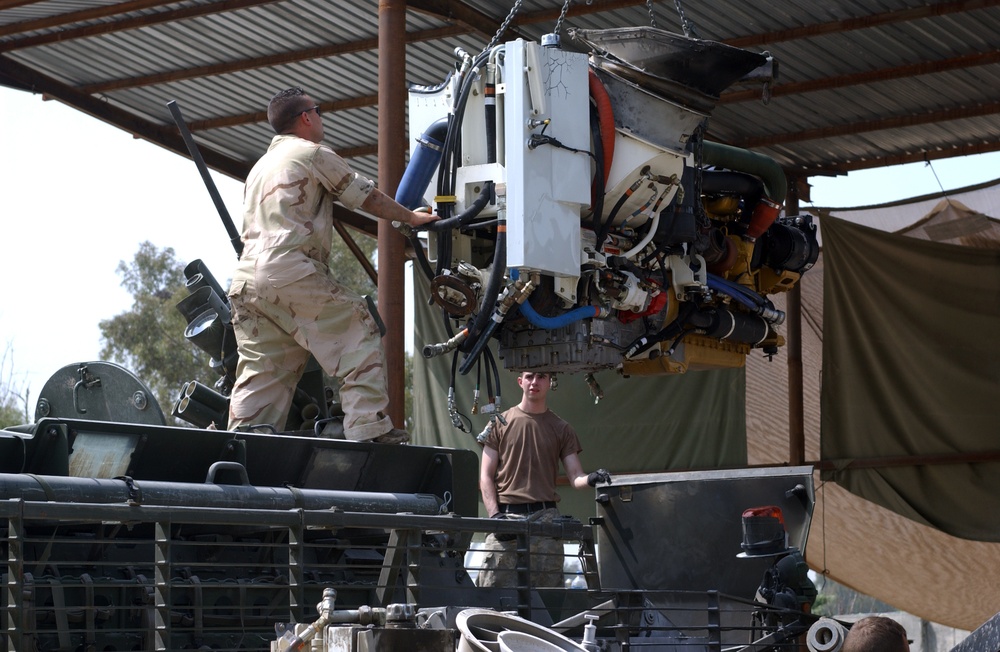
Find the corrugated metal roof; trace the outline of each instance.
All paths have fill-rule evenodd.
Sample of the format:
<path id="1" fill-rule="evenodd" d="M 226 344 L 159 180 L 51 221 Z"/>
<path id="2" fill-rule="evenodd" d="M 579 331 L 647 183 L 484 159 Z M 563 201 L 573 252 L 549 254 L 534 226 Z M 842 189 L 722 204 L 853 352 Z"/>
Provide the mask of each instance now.
<path id="1" fill-rule="evenodd" d="M 348 155 L 358 170 L 377 179 L 378 4 L 371 0 L 238 0 L 134 1 L 0 0 L 0 83 L 40 91 L 183 154 L 165 102 L 177 100 L 211 166 L 239 178 L 265 149 L 271 135 L 263 116 L 267 100 L 278 89 L 298 83 L 323 101 L 329 141 Z M 723 95 L 709 123 L 709 138 L 769 154 L 793 175 L 836 174 L 851 170 L 1000 149 L 1000 56 L 996 36 L 1000 31 L 1000 0 L 827 0 L 776 0 L 763 5 L 732 0 L 703 0 L 681 4 L 694 36 L 773 54 L 781 71 L 769 103 L 761 102 L 761 88 L 736 85 Z M 410 0 L 407 12 L 407 83 L 439 84 L 453 66 L 454 47 L 477 53 L 489 42 L 514 5 L 520 6 L 508 33 L 535 39 L 554 30 L 563 4 L 558 0 L 527 0 L 499 3 L 494 0 Z M 683 27 L 673 1 L 593 0 L 571 3 L 563 26 L 590 29 L 651 25 L 680 33 Z"/>

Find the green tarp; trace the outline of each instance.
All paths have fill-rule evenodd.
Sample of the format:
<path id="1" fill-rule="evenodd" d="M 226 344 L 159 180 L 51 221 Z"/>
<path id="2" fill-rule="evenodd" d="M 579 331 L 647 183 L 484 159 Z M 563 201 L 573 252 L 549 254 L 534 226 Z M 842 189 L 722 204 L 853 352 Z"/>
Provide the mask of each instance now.
<path id="1" fill-rule="evenodd" d="M 605 397 L 596 405 L 582 374 L 559 374 L 557 390 L 550 394 L 549 407 L 572 424 L 579 434 L 583 450 L 581 460 L 586 471 L 606 467 L 612 474 L 683 469 L 702 469 L 746 465 L 745 391 L 744 368 L 691 372 L 684 375 L 622 378 L 613 369 L 595 373 Z M 451 372 L 452 354 L 426 360 L 419 354 L 423 345 L 448 340 L 439 308 L 427 305 L 428 283 L 419 273 L 414 282 L 415 324 L 414 403 L 416 443 L 481 450 L 474 437 L 485 427 L 488 418 L 470 413 L 476 374 L 474 367 L 467 376 L 457 376 L 457 409 L 471 421 L 471 434 L 453 427 L 449 416 L 447 398 Z M 594 514 L 593 493 L 562 487 L 562 511 L 583 520 Z M 502 410 L 521 401 L 515 372 L 503 370 L 502 361 L 497 359 L 502 381 Z M 485 377 L 480 378 L 480 408 L 487 402 Z M 496 355 L 496 340 L 490 345 Z"/>
<path id="2" fill-rule="evenodd" d="M 1000 542 L 1000 463 L 994 462 L 843 469 L 850 460 L 1000 451 L 1000 252 L 932 242 L 886 233 L 833 218 L 822 219 L 825 266 L 821 455 L 841 469 L 823 473 L 824 480 L 833 480 L 851 492 L 916 521 L 963 539 Z"/>

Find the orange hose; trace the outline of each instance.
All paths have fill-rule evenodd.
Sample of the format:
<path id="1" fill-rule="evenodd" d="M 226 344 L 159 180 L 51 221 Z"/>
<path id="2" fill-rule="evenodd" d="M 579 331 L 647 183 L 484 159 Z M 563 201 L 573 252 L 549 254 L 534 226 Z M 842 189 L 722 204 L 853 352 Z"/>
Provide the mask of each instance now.
<path id="1" fill-rule="evenodd" d="M 603 84 L 594 71 L 589 69 L 589 91 L 596 104 L 598 115 L 601 140 L 603 145 L 604 171 L 604 186 L 606 187 L 613 160 L 614 152 L 615 134 L 614 115 L 610 98 Z"/>

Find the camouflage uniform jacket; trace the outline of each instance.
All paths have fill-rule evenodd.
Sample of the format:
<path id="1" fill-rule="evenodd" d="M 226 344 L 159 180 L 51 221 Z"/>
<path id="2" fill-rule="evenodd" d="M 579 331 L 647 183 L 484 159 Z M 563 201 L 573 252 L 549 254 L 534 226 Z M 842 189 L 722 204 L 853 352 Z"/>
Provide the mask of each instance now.
<path id="1" fill-rule="evenodd" d="M 352 210 L 361 206 L 374 188 L 372 181 L 354 172 L 346 162 L 330 148 L 292 135 L 279 135 L 274 137 L 267 152 L 250 171 L 245 187 L 243 235 L 244 250 L 239 264 L 234 272 L 233 283 L 253 279 L 255 267 L 265 272 L 277 288 L 316 272 L 327 274 L 333 233 L 332 213 L 334 200 Z"/>

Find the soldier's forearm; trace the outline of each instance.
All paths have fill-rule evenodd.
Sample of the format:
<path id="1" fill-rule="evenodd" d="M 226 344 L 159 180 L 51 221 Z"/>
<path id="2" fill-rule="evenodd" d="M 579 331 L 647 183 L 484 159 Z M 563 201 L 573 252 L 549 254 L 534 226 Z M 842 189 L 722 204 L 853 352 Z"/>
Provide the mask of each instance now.
<path id="1" fill-rule="evenodd" d="M 409 225 L 412 221 L 413 215 L 411 211 L 399 204 L 393 199 L 378 189 L 374 189 L 366 199 L 361 208 L 379 218 L 391 221 L 396 221 Z"/>
<path id="2" fill-rule="evenodd" d="M 499 506 L 495 484 L 489 483 L 481 483 L 481 492 L 484 506 L 487 516 L 491 516 L 499 511 Z"/>

